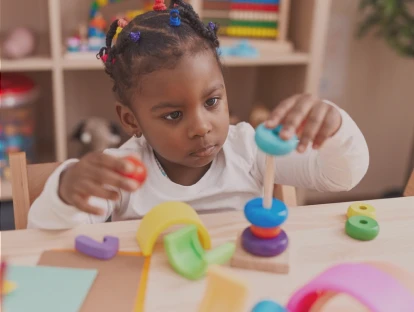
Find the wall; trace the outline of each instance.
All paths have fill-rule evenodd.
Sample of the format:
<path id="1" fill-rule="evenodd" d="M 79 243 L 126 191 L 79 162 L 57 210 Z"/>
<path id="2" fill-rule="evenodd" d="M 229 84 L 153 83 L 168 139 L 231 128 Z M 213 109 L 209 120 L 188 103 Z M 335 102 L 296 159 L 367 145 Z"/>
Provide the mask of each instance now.
<path id="1" fill-rule="evenodd" d="M 336 194 L 323 194 L 312 192 L 306 192 L 305 198 L 307 203 L 368 199 L 382 197 L 384 193 L 394 189 L 399 189 L 403 188 L 413 165 L 414 125 L 414 59 L 406 59 L 399 56 L 381 39 L 371 36 L 360 39 L 355 39 L 355 33 L 360 16 L 358 12 L 359 0 L 349 0 L 345 1 L 335 0 L 332 4 L 330 26 L 324 68 L 324 74 L 321 83 L 321 96 L 325 96 L 334 101 L 351 115 L 360 127 L 366 138 L 370 151 L 370 167 L 363 181 L 351 192 Z"/>

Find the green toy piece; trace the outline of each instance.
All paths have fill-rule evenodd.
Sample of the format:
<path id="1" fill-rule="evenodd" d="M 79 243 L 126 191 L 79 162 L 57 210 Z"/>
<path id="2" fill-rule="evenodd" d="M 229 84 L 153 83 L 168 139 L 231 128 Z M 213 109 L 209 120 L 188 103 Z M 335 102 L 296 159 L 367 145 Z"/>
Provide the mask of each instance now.
<path id="1" fill-rule="evenodd" d="M 171 266 L 177 273 L 190 280 L 196 280 L 204 276 L 209 264 L 223 264 L 230 260 L 235 250 L 235 243 L 226 243 L 208 252 L 203 249 L 198 236 L 197 228 L 195 225 L 191 224 L 177 231 L 167 235 L 164 238 L 164 246 Z"/>
<path id="2" fill-rule="evenodd" d="M 375 238 L 379 233 L 379 225 L 377 221 L 372 218 L 365 216 L 352 216 L 347 220 L 345 228 L 346 233 L 351 237 L 358 240 L 365 241 L 371 240 Z"/>

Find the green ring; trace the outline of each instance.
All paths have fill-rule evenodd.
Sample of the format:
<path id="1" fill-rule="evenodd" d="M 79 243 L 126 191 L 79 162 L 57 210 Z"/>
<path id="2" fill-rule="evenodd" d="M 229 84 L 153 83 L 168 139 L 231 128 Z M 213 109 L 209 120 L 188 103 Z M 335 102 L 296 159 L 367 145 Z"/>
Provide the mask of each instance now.
<path id="1" fill-rule="evenodd" d="M 363 241 L 367 241 L 376 238 L 379 233 L 379 225 L 377 221 L 372 218 L 365 216 L 352 216 L 347 220 L 345 228 L 346 234 L 355 239 Z"/>

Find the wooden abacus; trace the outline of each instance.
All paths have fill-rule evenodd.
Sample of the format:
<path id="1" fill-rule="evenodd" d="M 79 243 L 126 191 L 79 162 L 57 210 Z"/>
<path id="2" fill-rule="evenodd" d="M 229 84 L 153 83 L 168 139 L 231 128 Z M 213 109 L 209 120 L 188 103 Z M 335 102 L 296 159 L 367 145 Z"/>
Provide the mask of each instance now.
<path id="1" fill-rule="evenodd" d="M 225 0 L 221 1 L 207 0 L 202 0 L 202 15 L 204 22 L 212 21 L 220 24 L 219 35 L 234 37 L 242 37 L 268 39 L 273 39 L 286 40 L 287 29 L 289 12 L 290 0 Z"/>

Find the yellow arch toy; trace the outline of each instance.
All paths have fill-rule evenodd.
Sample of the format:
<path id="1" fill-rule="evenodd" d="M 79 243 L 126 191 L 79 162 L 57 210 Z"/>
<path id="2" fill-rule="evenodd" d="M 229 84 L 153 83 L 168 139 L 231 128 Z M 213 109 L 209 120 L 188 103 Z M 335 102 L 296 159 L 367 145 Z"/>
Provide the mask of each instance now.
<path id="1" fill-rule="evenodd" d="M 168 228 L 173 225 L 184 224 L 193 224 L 197 226 L 201 244 L 206 249 L 211 249 L 211 239 L 209 234 L 195 210 L 187 204 L 182 202 L 165 202 L 158 205 L 151 209 L 143 218 L 136 234 L 136 238 L 140 248 L 144 256 L 148 256 L 152 254 L 153 247 L 159 235 Z"/>

